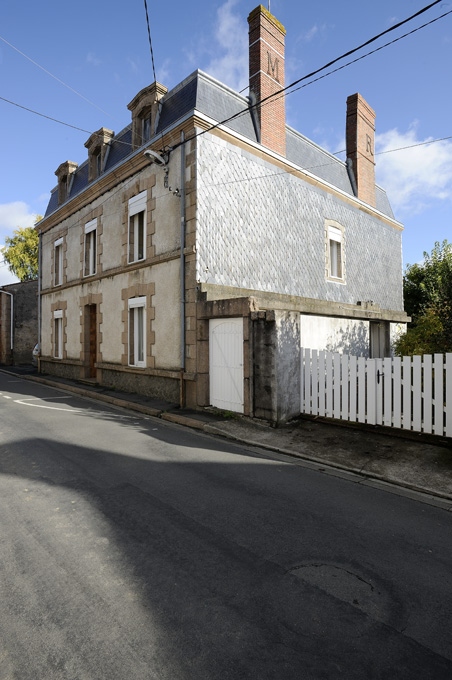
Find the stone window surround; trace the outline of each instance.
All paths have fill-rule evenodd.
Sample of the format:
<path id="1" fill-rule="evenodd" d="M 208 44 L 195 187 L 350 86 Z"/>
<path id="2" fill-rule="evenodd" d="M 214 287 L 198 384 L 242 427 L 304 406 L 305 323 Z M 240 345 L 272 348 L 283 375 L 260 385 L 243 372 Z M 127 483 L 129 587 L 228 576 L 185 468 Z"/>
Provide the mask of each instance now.
<path id="1" fill-rule="evenodd" d="M 155 283 L 149 283 L 147 284 L 135 284 L 127 288 L 122 289 L 121 293 L 121 297 L 123 301 L 123 309 L 121 314 L 122 326 L 123 330 L 122 337 L 123 352 L 121 358 L 121 365 L 137 371 L 141 371 L 145 368 L 155 368 L 155 358 L 152 354 L 152 347 L 155 343 L 155 334 L 152 328 L 153 321 L 155 317 L 155 308 L 152 303 L 152 298 L 155 293 Z M 145 331 L 146 342 L 145 363 L 145 367 L 129 366 L 129 299 L 135 298 L 146 297 L 146 304 L 145 308 L 146 318 L 146 326 Z"/>
<path id="2" fill-rule="evenodd" d="M 58 287 L 67 283 L 67 239 L 68 227 L 58 230 L 54 235 L 52 239 L 51 260 L 51 265 L 52 287 Z M 62 240 L 62 264 L 61 279 L 60 283 L 56 284 L 55 281 L 55 246 L 56 242 Z"/>
<path id="3" fill-rule="evenodd" d="M 103 245 L 102 235 L 103 233 L 103 223 L 102 219 L 103 213 L 103 206 L 101 205 L 88 213 L 83 217 L 80 235 L 80 279 L 82 280 L 93 276 L 102 274 L 103 269 L 102 265 Z M 95 220 L 97 218 L 96 237 L 96 270 L 95 274 L 89 275 L 85 275 L 84 270 L 85 246 L 85 225 Z"/>
<path id="4" fill-rule="evenodd" d="M 146 259 L 147 227 L 147 196 L 148 192 L 144 191 L 129 199 L 128 204 L 129 221 L 128 230 L 128 251 L 127 258 L 129 264 L 139 262 Z M 136 218 L 144 212 L 143 219 L 143 256 L 139 257 L 139 239 L 138 237 L 140 229 L 139 220 Z"/>
<path id="5" fill-rule="evenodd" d="M 155 224 L 153 221 L 153 212 L 155 208 L 155 200 L 152 196 L 152 189 L 156 183 L 156 177 L 154 173 L 150 178 L 142 178 L 138 180 L 122 194 L 123 209 L 122 220 L 123 233 L 122 242 L 123 253 L 121 259 L 123 267 L 132 267 L 143 262 L 143 260 L 128 263 L 129 227 L 129 200 L 135 196 L 145 191 L 147 192 L 146 209 L 146 222 L 145 226 L 146 232 L 146 249 L 144 261 L 155 256 L 155 247 L 152 243 L 152 237 L 155 232 Z"/>
<path id="6" fill-rule="evenodd" d="M 147 296 L 142 297 L 134 297 L 128 299 L 128 327 L 129 341 L 128 345 L 129 357 L 129 366 L 136 368 L 146 368 L 146 357 L 142 360 L 139 359 L 139 345 L 136 341 L 139 336 L 136 333 L 138 325 L 138 319 L 135 313 L 133 315 L 133 331 L 134 339 L 133 348 L 130 340 L 132 332 L 131 315 L 131 310 L 143 309 L 143 355 L 146 351 L 147 344 L 146 321 Z M 131 360 L 132 348 L 133 352 L 134 364 Z"/>
<path id="7" fill-rule="evenodd" d="M 59 301 L 51 304 L 51 355 L 54 359 L 61 360 L 67 359 L 67 331 L 66 333 L 67 325 L 67 301 Z M 62 313 L 62 357 L 55 357 L 54 354 L 54 312 L 61 311 Z"/>
<path id="8" fill-rule="evenodd" d="M 86 325 L 85 306 L 94 304 L 97 306 L 96 317 L 96 363 L 102 363 L 103 360 L 101 348 L 102 340 L 102 327 L 103 315 L 101 311 L 101 306 L 103 301 L 103 297 L 102 293 L 95 294 L 91 293 L 81 298 L 79 302 L 80 310 L 80 360 L 82 364 L 81 371 L 81 378 L 85 377 L 85 371 L 89 363 L 89 345 L 87 348 L 86 337 L 87 330 Z"/>
<path id="9" fill-rule="evenodd" d="M 345 227 L 335 220 L 331 219 L 325 219 L 325 257 L 326 267 L 325 271 L 326 275 L 326 280 L 332 282 L 344 285 L 346 281 L 345 242 Z M 334 277 L 330 275 L 330 247 L 329 226 L 338 229 L 341 233 L 341 253 L 342 277 Z"/>

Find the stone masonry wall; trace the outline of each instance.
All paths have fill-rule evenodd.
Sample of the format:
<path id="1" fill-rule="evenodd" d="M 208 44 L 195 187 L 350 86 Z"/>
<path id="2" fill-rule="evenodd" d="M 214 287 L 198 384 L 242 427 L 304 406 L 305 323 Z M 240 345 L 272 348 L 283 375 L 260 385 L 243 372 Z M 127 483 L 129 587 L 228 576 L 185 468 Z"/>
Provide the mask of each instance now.
<path id="1" fill-rule="evenodd" d="M 13 348 L 12 361 L 14 365 L 27 364 L 31 364 L 33 348 L 38 341 L 38 300 L 37 296 L 38 284 L 38 280 L 6 285 L 3 288 L 14 296 L 13 308 Z M 7 342 L 10 343 L 10 315 L 8 317 L 4 332 Z M 7 299 L 7 306 L 10 310 L 10 296 L 1 296 Z"/>

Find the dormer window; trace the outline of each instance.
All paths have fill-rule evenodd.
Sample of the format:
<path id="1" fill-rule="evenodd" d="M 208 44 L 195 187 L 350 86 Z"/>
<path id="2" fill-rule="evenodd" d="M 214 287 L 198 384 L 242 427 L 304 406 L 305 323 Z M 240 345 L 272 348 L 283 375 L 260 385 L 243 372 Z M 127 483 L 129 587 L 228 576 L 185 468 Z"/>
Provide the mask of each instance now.
<path id="1" fill-rule="evenodd" d="M 154 83 L 140 91 L 128 105 L 128 109 L 132 112 L 132 150 L 134 151 L 150 140 L 153 134 L 159 109 L 159 103 L 162 98 L 167 92 L 167 88 L 155 81 Z"/>
<path id="2" fill-rule="evenodd" d="M 88 150 L 88 181 L 91 182 L 100 177 L 104 167 L 110 140 L 114 137 L 114 132 L 105 128 L 100 128 L 98 131 L 92 134 L 85 144 L 85 146 Z"/>
<path id="3" fill-rule="evenodd" d="M 72 177 L 70 176 L 78 169 L 78 164 L 70 161 L 66 161 L 59 166 L 55 173 L 58 179 L 58 206 L 62 205 L 69 197 L 69 191 L 71 184 Z"/>

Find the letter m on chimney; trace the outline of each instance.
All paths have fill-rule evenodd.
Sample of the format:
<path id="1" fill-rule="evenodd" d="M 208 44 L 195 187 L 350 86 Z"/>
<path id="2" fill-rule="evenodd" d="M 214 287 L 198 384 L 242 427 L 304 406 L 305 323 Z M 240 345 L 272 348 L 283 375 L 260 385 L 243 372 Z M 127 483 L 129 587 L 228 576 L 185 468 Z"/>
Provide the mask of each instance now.
<path id="1" fill-rule="evenodd" d="M 272 77 L 278 82 L 279 82 L 279 78 L 278 69 L 279 61 L 277 57 L 276 56 L 273 62 L 271 55 L 269 51 L 267 51 L 268 59 L 268 69 L 267 73 Z"/>

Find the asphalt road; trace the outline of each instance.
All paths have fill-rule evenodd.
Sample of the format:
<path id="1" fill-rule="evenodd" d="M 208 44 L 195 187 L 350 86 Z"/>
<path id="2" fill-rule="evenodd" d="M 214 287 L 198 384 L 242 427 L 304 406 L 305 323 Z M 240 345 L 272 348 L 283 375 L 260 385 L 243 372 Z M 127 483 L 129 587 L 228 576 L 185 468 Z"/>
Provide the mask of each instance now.
<path id="1" fill-rule="evenodd" d="M 157 420 L 115 409 L 0 373 L 0 680 L 222 680 L 243 678 L 260 680 L 383 679 L 449 680 L 452 676 L 452 514 L 432 506 L 339 479 L 265 453 L 258 453 Z"/>

